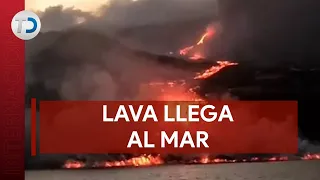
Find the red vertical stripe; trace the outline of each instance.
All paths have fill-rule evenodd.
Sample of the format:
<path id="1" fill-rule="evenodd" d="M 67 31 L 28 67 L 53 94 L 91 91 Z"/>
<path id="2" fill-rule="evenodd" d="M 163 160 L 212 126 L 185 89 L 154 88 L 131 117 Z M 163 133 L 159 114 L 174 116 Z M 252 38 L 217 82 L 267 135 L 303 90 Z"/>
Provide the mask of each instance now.
<path id="1" fill-rule="evenodd" d="M 37 129 L 36 122 L 36 100 L 37 99 L 33 98 L 31 100 L 31 132 L 30 130 L 31 134 L 31 155 L 34 156 L 36 155 L 36 127 Z"/>
<path id="2" fill-rule="evenodd" d="M 0 133 L 0 147 L 1 151 L 0 156 L 0 179 L 24 180 L 24 160 L 25 151 L 24 147 L 25 137 L 25 100 L 25 50 L 24 46 L 25 42 L 15 37 L 11 29 L 11 21 L 15 14 L 24 9 L 24 0 L 8 0 L 6 1 L 1 1 L 0 10 Z"/>

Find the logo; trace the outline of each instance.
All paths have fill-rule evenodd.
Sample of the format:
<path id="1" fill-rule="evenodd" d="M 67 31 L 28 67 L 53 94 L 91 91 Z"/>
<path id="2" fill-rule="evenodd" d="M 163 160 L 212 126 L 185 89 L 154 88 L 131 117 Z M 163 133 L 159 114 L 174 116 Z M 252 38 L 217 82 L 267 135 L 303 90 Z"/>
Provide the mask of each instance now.
<path id="1" fill-rule="evenodd" d="M 28 40 L 32 39 L 37 36 L 40 31 L 41 27 L 41 25 L 40 18 L 34 13 L 30 11 L 25 10 L 17 13 L 13 18 L 11 22 L 11 28 L 16 37 L 23 40 Z"/>

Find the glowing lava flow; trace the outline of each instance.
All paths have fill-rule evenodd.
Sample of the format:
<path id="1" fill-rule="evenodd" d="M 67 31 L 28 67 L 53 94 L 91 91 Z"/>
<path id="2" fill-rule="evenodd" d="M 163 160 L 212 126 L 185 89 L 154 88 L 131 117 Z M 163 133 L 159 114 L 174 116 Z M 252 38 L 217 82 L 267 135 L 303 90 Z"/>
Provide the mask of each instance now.
<path id="1" fill-rule="evenodd" d="M 164 160 L 159 156 L 161 155 L 156 156 L 148 155 L 140 155 L 142 156 L 132 158 L 127 160 L 117 161 L 109 161 L 96 163 L 92 167 L 88 167 L 84 162 L 78 161 L 74 161 L 70 160 L 66 161 L 63 167 L 63 168 L 70 169 L 93 168 L 101 168 L 124 167 L 132 167 L 153 166 L 165 164 Z M 289 161 L 289 157 L 285 156 L 276 156 L 278 157 L 264 158 L 255 157 L 244 159 L 236 160 L 232 160 L 217 158 L 210 159 L 209 157 L 203 157 L 198 160 L 194 160 L 190 162 L 182 162 L 182 164 L 209 164 L 230 163 L 253 162 L 268 162 Z M 320 160 L 320 154 L 307 154 L 302 157 L 301 158 L 300 156 L 300 160 Z M 299 160 L 299 159 L 295 159 L 295 160 Z"/>
<path id="2" fill-rule="evenodd" d="M 320 161 L 320 154 L 308 154 L 310 153 L 306 154 L 302 157 L 302 160 L 308 160 L 319 159 Z"/>
<path id="3" fill-rule="evenodd" d="M 134 166 L 136 167 L 141 166 L 145 166 L 160 165 L 164 163 L 160 156 L 161 155 L 156 156 L 146 155 L 140 155 L 142 156 L 132 158 L 127 160 L 119 161 L 109 162 L 105 162 L 103 163 L 103 167 L 113 167 L 130 166 Z"/>
<path id="4" fill-rule="evenodd" d="M 182 80 L 181 81 L 177 81 L 159 82 L 150 82 L 146 88 L 148 88 L 149 93 L 154 92 L 152 97 L 156 100 L 161 101 L 204 101 L 195 91 L 194 93 L 194 88 L 191 88 L 187 86 L 186 81 Z"/>
<path id="5" fill-rule="evenodd" d="M 237 163 L 244 162 L 263 162 L 268 161 L 266 162 L 279 161 L 289 161 L 289 158 L 286 156 L 280 156 L 280 157 L 262 158 L 254 157 L 246 159 L 235 160 L 231 160 L 218 158 L 211 159 L 207 157 L 203 157 L 199 160 L 196 160 L 192 163 L 204 164 L 208 164 L 223 163 L 234 163 L 239 162 Z"/>
<path id="6" fill-rule="evenodd" d="M 280 156 L 268 158 L 255 157 L 244 159 L 236 160 L 232 160 L 217 158 L 210 159 L 209 157 L 205 156 L 198 160 L 194 160 L 190 163 L 199 164 L 208 164 L 225 163 L 229 163 L 252 162 L 273 162 L 284 161 L 288 161 L 290 160 L 289 157 L 285 156 Z M 297 159 L 294 160 L 320 160 L 320 154 L 307 154 Z"/>
<path id="7" fill-rule="evenodd" d="M 179 81 L 157 82 L 151 82 L 145 86 L 141 86 L 141 89 L 147 89 L 149 94 L 153 92 L 152 96 L 153 100 L 167 101 L 206 101 L 198 95 L 194 90 L 194 88 L 190 88 L 186 81 L 182 80 L 183 81 Z M 218 66 L 217 64 L 213 66 L 201 73 L 197 73 L 194 77 L 193 79 L 197 80 L 198 79 L 205 79 L 213 75 L 218 72 L 222 69 L 228 66 L 236 65 L 239 63 L 235 63 L 228 61 L 217 61 Z"/>
<path id="8" fill-rule="evenodd" d="M 234 65 L 238 65 L 238 63 L 234 63 L 227 61 L 217 61 L 218 65 L 217 66 L 213 66 L 210 68 L 206 70 L 202 73 L 198 73 L 194 78 L 195 79 L 205 79 L 213 75 L 218 72 L 225 67 Z"/>
<path id="9" fill-rule="evenodd" d="M 197 60 L 205 58 L 204 57 L 200 52 L 196 52 L 192 53 L 191 50 L 196 50 L 194 49 L 204 43 L 207 39 L 212 37 L 216 32 L 215 28 L 213 26 L 209 26 L 206 30 L 206 31 L 201 37 L 198 42 L 194 45 L 183 48 L 180 51 L 179 49 L 179 54 L 185 56 L 189 56 L 189 59 L 193 60 Z"/>
<path id="10" fill-rule="evenodd" d="M 70 169 L 77 169 L 84 168 L 86 165 L 84 162 L 72 160 L 67 160 L 63 166 L 63 168 Z"/>
<path id="11" fill-rule="evenodd" d="M 101 168 L 120 167 L 132 167 L 151 166 L 160 165 L 164 163 L 165 162 L 161 159 L 160 155 L 155 156 L 149 155 L 142 155 L 140 156 L 131 158 L 126 160 L 116 161 L 111 161 L 99 162 L 93 163 L 95 164 L 91 167 L 97 168 Z M 84 162 L 78 161 L 77 161 L 70 160 L 66 161 L 63 167 L 63 168 L 70 169 L 78 169 L 87 167 L 87 166 Z"/>
<path id="12" fill-rule="evenodd" d="M 193 90 L 198 87 L 190 88 L 190 85 L 184 80 L 180 80 L 182 81 L 178 81 L 156 82 L 150 82 L 149 84 L 141 86 L 141 91 L 142 93 L 144 89 L 148 91 L 148 94 L 152 94 L 151 98 L 153 99 L 151 100 L 170 101 L 199 101 L 204 102 L 206 101 Z M 217 63 L 218 65 L 213 66 L 201 73 L 198 73 L 192 78 L 196 80 L 199 79 L 205 79 L 213 75 L 218 72 L 222 69 L 228 66 L 236 65 L 239 63 L 235 63 L 228 61 L 218 61 Z"/>

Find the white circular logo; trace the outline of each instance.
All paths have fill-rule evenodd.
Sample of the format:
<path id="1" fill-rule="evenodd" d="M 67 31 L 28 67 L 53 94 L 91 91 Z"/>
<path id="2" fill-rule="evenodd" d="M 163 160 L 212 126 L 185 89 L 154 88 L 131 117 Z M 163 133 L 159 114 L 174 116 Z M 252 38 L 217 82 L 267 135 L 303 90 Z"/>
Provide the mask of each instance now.
<path id="1" fill-rule="evenodd" d="M 13 17 L 11 24 L 11 27 L 12 31 L 15 35 L 17 37 L 23 40 L 28 40 L 32 39 L 37 36 L 40 31 L 41 27 L 41 25 L 40 18 L 34 13 L 30 11 L 24 10 L 19 12 Z"/>

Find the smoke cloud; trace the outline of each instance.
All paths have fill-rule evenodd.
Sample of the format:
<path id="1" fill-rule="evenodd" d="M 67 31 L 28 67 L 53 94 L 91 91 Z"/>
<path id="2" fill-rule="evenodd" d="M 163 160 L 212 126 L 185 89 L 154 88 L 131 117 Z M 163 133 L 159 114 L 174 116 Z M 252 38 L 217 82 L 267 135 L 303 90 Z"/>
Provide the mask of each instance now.
<path id="1" fill-rule="evenodd" d="M 116 41 L 98 33 L 86 30 L 71 30 L 64 33 L 52 44 L 49 47 L 30 57 L 32 59 L 29 65 L 28 82 L 35 84 L 42 84 L 46 90 L 57 91 L 61 99 L 72 100 L 115 100 L 134 99 L 137 97 L 143 98 L 139 92 L 142 85 L 154 81 L 167 80 L 185 77 L 191 77 L 194 73 L 183 69 L 175 68 L 169 65 L 164 65 L 156 61 L 156 56 L 147 56 L 142 53 L 141 55 L 135 51 L 130 49 Z M 36 90 L 33 96 L 39 96 L 40 90 Z"/>
<path id="2" fill-rule="evenodd" d="M 46 8 L 44 11 L 38 11 L 42 22 L 42 31 L 44 32 L 52 30 L 60 30 L 81 24 L 90 28 L 98 28 L 111 26 L 119 28 L 123 28 L 136 26 L 149 25 L 180 21 L 202 17 L 214 16 L 217 12 L 217 5 L 216 0 L 196 0 L 198 1 L 190 0 L 141 0 L 137 1 L 127 0 L 111 0 L 95 11 L 87 12 L 80 10 L 75 7 L 64 7 L 61 5 Z"/>
<path id="3" fill-rule="evenodd" d="M 56 91 L 61 99 L 80 100 L 98 100 L 131 99 L 137 96 L 143 98 L 139 93 L 141 84 L 154 81 L 190 76 L 191 72 L 184 70 L 161 65 L 152 58 L 137 54 L 132 48 L 160 54 L 167 53 L 181 47 L 181 43 L 177 40 L 176 44 L 168 39 L 178 39 L 183 29 L 194 33 L 195 27 L 201 34 L 209 22 L 206 20 L 197 24 L 189 24 L 176 30 L 182 24 L 187 21 L 198 22 L 193 19 L 207 17 L 211 21 L 216 12 L 213 7 L 217 7 L 215 0 L 142 0 L 138 1 L 124 0 L 112 0 L 93 12 L 86 12 L 72 7 L 54 6 L 38 12 L 41 18 L 43 33 L 33 40 L 27 43 L 27 66 L 27 84 L 37 84 L 39 91 Z M 48 94 L 34 90 L 28 96 L 43 94 L 42 96 L 51 99 Z M 134 32 L 126 36 L 128 28 L 137 28 L 138 33 Z M 171 28 L 166 28 L 172 22 L 181 22 Z M 198 35 L 194 34 L 186 39 L 192 39 Z M 165 34 L 161 35 L 156 29 Z M 139 31 L 139 27 L 146 30 Z"/>
<path id="4" fill-rule="evenodd" d="M 309 153 L 319 153 L 320 151 L 320 143 L 318 142 L 314 142 L 309 140 L 305 138 L 300 137 L 298 141 L 299 145 L 299 150 L 300 152 Z"/>
<path id="5" fill-rule="evenodd" d="M 183 44 L 187 44 L 195 40 L 194 37 L 198 37 L 205 27 L 209 23 L 217 18 L 217 0 L 140 0 L 136 1 L 128 0 L 110 0 L 99 8 L 90 12 L 80 10 L 75 7 L 63 7 L 62 5 L 49 7 L 42 11 L 38 11 L 42 24 L 41 32 L 58 31 L 76 27 L 86 28 L 98 32 L 106 34 L 120 40 L 129 46 L 135 48 L 146 50 L 150 52 L 163 54 L 177 49 Z M 174 42 L 169 41 L 174 38 Z"/>

